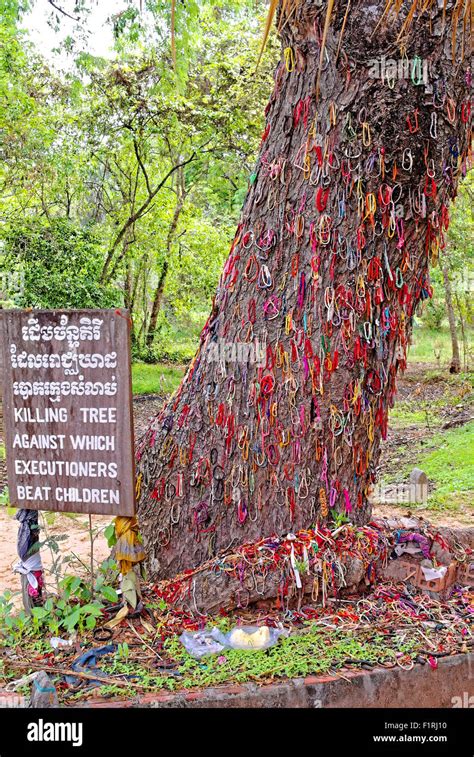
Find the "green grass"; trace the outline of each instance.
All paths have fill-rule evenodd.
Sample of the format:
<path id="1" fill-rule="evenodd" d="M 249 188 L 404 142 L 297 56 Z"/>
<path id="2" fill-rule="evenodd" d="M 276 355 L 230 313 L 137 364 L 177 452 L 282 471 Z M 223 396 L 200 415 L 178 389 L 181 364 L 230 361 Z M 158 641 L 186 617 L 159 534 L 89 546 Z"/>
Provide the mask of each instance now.
<path id="1" fill-rule="evenodd" d="M 402 403 L 398 403 L 390 412 L 390 427 L 398 429 L 402 429 L 414 426 L 425 426 L 427 420 L 426 413 L 423 409 L 419 410 L 413 410 Z M 434 425 L 439 422 L 438 418 L 434 418 L 430 412 L 430 422 Z"/>
<path id="2" fill-rule="evenodd" d="M 430 430 L 434 430 L 438 426 L 442 425 L 446 419 L 446 410 L 460 405 L 467 406 L 472 405 L 473 399 L 467 382 L 455 377 L 459 381 L 455 383 L 448 380 L 452 377 L 446 377 L 442 379 L 445 383 L 445 391 L 443 395 L 434 399 L 411 399 L 399 400 L 389 412 L 390 427 L 394 429 L 403 429 L 411 427 L 426 427 Z M 461 388 L 464 393 L 459 393 Z"/>
<path id="3" fill-rule="evenodd" d="M 376 665 L 382 662 L 394 662 L 397 654 L 406 654 L 411 658 L 415 657 L 424 642 L 413 633 L 408 639 L 407 633 L 394 635 L 388 645 L 386 637 L 377 632 L 367 635 L 335 629 L 326 630 L 309 623 L 305 629 L 279 640 L 277 644 L 266 651 L 251 651 L 225 650 L 220 654 L 210 655 L 198 660 L 189 655 L 176 636 L 165 642 L 166 651 L 176 663 L 178 676 L 171 678 L 167 675 L 150 677 L 150 673 L 133 660 L 124 663 L 116 654 L 113 661 L 105 660 L 101 668 L 108 673 L 134 675 L 139 683 L 144 683 L 153 688 L 163 688 L 176 689 L 215 686 L 231 682 L 244 683 L 250 681 L 261 683 L 277 678 L 294 678 L 315 674 L 325 674 L 343 667 L 351 660 L 358 668 L 362 663 Z M 110 693 L 125 694 L 124 690 Z"/>
<path id="4" fill-rule="evenodd" d="M 437 363 L 439 358 L 440 365 L 445 365 L 449 363 L 451 359 L 451 339 L 448 327 L 443 326 L 439 329 L 429 329 L 415 324 L 412 337 L 412 343 L 409 349 L 408 356 L 409 362 L 433 363 Z M 470 349 L 472 344 L 471 333 L 468 336 Z M 458 337 L 460 341 L 460 349 L 462 353 L 461 335 L 459 332 Z"/>
<path id="5" fill-rule="evenodd" d="M 409 351 L 409 358 L 410 362 L 424 362 L 437 363 L 437 354 L 440 353 L 440 362 L 444 363 L 450 360 L 451 354 L 451 343 L 449 331 L 446 327 L 436 330 L 432 330 L 420 327 L 415 327 L 413 331 L 412 342 Z"/>
<path id="6" fill-rule="evenodd" d="M 473 502 L 474 496 L 474 468 L 472 462 L 474 458 L 474 421 L 461 427 L 434 436 L 430 441 L 430 445 L 437 448 L 421 456 L 418 464 L 420 468 L 426 472 L 428 479 L 434 483 L 435 489 L 429 499 L 429 504 L 436 507 L 449 508 L 461 503 L 468 504 Z"/>
<path id="7" fill-rule="evenodd" d="M 474 456 L 474 421 L 460 427 L 436 434 L 429 438 L 429 449 L 424 450 L 421 445 L 414 445 L 411 451 L 410 463 L 402 467 L 397 471 L 386 476 L 383 483 L 390 483 L 407 481 L 410 473 L 415 465 L 424 471 L 434 488 L 429 495 L 426 509 L 447 510 L 455 511 L 460 510 L 463 506 L 474 507 L 474 469 L 472 463 Z"/>
<path id="8" fill-rule="evenodd" d="M 184 373 L 184 366 L 162 363 L 151 364 L 138 362 L 132 365 L 132 387 L 134 395 L 147 394 L 171 394 L 178 386 Z"/>
<path id="9" fill-rule="evenodd" d="M 462 372 L 458 374 L 450 374 L 444 369 L 429 369 L 423 371 L 422 379 L 423 383 L 440 382 L 442 381 L 455 391 L 457 389 L 474 389 L 474 371 L 466 372 Z M 453 401 L 459 400 L 459 395 L 456 395 Z M 410 375 L 405 375 L 405 380 L 410 379 Z M 448 395 L 447 403 L 451 402 L 451 400 Z M 415 376 L 415 380 L 419 379 Z M 443 405 L 445 403 L 443 398 Z"/>

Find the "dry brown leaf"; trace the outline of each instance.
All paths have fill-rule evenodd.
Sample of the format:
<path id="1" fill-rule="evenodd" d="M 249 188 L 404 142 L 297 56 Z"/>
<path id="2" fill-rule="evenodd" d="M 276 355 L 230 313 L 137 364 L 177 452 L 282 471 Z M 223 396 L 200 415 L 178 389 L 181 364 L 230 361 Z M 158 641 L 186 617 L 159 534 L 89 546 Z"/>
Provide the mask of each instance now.
<path id="1" fill-rule="evenodd" d="M 120 624 L 123 619 L 127 616 L 129 612 L 129 608 L 127 604 L 119 610 L 116 616 L 105 624 L 104 623 L 104 627 L 112 629 L 113 628 Z"/>

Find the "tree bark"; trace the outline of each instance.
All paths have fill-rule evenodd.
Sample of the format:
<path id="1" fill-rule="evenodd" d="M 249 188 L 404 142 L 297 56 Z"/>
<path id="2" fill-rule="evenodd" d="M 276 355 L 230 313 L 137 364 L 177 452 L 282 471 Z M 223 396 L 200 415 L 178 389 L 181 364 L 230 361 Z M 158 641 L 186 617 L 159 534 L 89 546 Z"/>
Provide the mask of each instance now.
<path id="1" fill-rule="evenodd" d="M 450 367 L 450 373 L 455 374 L 460 373 L 461 369 L 461 363 L 458 338 L 457 337 L 456 321 L 455 316 L 452 297 L 452 293 L 447 262 L 443 254 L 441 261 L 441 266 L 444 284 L 445 299 L 451 338 L 452 350 L 452 357 Z"/>
<path id="2" fill-rule="evenodd" d="M 381 439 L 386 437 L 388 412 L 395 399 L 397 371 L 405 369 L 414 311 L 419 301 L 430 295 L 428 263 L 444 245 L 449 203 L 466 168 L 469 126 L 467 61 L 461 62 L 463 4 L 443 10 L 433 4 L 415 16 L 409 29 L 406 3 L 396 15 L 383 15 L 383 5 L 365 0 L 334 4 L 330 24 L 325 24 L 327 3 L 282 1 L 279 11 L 283 55 L 275 73 L 275 87 L 266 111 L 267 122 L 239 224 L 198 349 L 181 386 L 150 426 L 137 448 L 140 525 L 145 538 L 152 576 L 165 578 L 200 565 L 220 551 L 329 520 L 332 510 L 360 525 L 371 519 L 369 493 L 375 480 Z M 428 62 L 429 82 L 414 83 L 411 78 L 382 78 L 373 67 L 390 53 L 399 57 L 396 41 L 400 32 L 409 57 Z M 452 52 L 453 24 L 459 26 Z"/>
<path id="3" fill-rule="evenodd" d="M 463 309 L 457 292 L 455 292 L 455 298 L 458 311 L 459 315 L 460 325 L 462 338 L 464 361 L 464 370 L 468 371 L 467 356 L 469 353 L 469 347 L 468 340 L 466 335 L 465 326 L 465 321 L 463 315 Z"/>
<path id="4" fill-rule="evenodd" d="M 166 255 L 154 295 L 152 305 L 149 324 L 147 332 L 146 341 L 148 347 L 152 346 L 154 339 L 158 317 L 160 310 L 167 276 L 169 267 L 169 260 L 181 212 L 184 206 L 187 195 L 184 184 L 184 177 L 181 169 L 177 177 L 176 191 L 177 195 L 176 203 L 166 238 L 166 243 L 165 247 Z"/>
<path id="5" fill-rule="evenodd" d="M 146 341 L 148 347 L 152 346 L 154 341 L 158 316 L 160 311 L 169 264 L 168 260 L 165 260 L 161 271 L 156 289 L 154 294 L 149 324 L 147 332 Z"/>

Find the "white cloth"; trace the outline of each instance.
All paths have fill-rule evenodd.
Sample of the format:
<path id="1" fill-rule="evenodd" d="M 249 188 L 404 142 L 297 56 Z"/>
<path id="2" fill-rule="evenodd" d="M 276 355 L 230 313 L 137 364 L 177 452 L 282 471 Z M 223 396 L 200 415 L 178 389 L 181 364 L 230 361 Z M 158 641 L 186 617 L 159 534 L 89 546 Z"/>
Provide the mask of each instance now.
<path id="1" fill-rule="evenodd" d="M 36 552 L 25 560 L 24 561 L 20 560 L 14 567 L 14 572 L 16 572 L 26 576 L 29 583 L 32 588 L 37 589 L 38 587 L 38 582 L 32 571 L 42 571 L 43 569 L 40 553 Z"/>
<path id="2" fill-rule="evenodd" d="M 399 557 L 402 553 L 415 554 L 421 552 L 421 548 L 412 542 L 410 543 L 405 543 L 396 545 L 394 550 Z"/>
<path id="3" fill-rule="evenodd" d="M 437 568 L 427 567 L 421 565 L 422 570 L 426 581 L 431 581 L 439 579 L 444 577 L 447 571 L 447 566 L 441 566 Z"/>
<path id="4" fill-rule="evenodd" d="M 9 692 L 13 692 L 17 689 L 33 681 L 40 675 L 41 671 L 37 671 L 33 673 L 16 680 L 8 682 L 4 687 L 5 691 Z"/>

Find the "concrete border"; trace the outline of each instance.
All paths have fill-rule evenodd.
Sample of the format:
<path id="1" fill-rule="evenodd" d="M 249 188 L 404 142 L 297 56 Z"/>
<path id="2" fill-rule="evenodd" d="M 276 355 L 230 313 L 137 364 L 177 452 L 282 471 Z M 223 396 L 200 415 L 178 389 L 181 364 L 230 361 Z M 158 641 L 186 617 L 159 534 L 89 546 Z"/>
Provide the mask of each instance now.
<path id="1" fill-rule="evenodd" d="M 416 664 L 412 670 L 404 670 L 400 668 L 376 668 L 371 671 L 344 672 L 345 678 L 329 676 L 312 676 L 260 685 L 251 683 L 169 693 L 145 694 L 133 700 L 122 700 L 90 699 L 75 706 L 87 708 L 131 708 L 135 707 L 156 708 L 349 708 L 353 707 L 376 708 L 431 708 L 474 707 L 474 653 L 439 658 L 436 670 L 427 665 Z"/>

